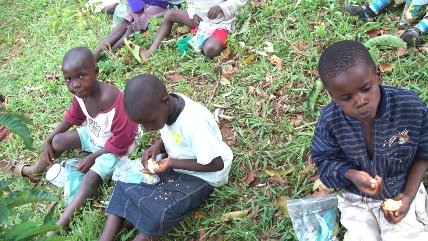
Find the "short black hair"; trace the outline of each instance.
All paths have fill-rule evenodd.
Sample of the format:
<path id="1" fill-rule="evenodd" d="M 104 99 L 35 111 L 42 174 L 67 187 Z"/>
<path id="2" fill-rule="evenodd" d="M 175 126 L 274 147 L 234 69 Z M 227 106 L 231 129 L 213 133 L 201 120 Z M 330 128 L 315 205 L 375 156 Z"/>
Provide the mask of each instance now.
<path id="1" fill-rule="evenodd" d="M 83 65 L 86 66 L 96 66 L 96 62 L 93 54 L 90 49 L 89 49 L 85 47 L 77 47 L 69 50 L 64 56 L 62 62 L 62 66 L 69 64 L 74 64 L 78 63 Z"/>
<path id="2" fill-rule="evenodd" d="M 128 116 L 134 116 L 134 114 L 139 114 L 146 113 L 153 110 L 162 100 L 168 93 L 165 86 L 160 79 L 153 75 L 149 74 L 141 74 L 131 78 L 131 79 L 127 81 L 124 92 L 124 103 L 125 111 Z"/>
<path id="3" fill-rule="evenodd" d="M 368 66 L 368 67 L 372 66 L 374 70 L 376 66 L 367 48 L 361 43 L 357 41 L 349 40 L 342 40 L 344 41 L 339 41 L 332 44 L 324 50 L 320 57 L 318 65 L 318 69 L 319 75 L 325 87 L 329 86 L 327 82 L 333 79 L 346 70 L 359 64 L 364 64 Z"/>

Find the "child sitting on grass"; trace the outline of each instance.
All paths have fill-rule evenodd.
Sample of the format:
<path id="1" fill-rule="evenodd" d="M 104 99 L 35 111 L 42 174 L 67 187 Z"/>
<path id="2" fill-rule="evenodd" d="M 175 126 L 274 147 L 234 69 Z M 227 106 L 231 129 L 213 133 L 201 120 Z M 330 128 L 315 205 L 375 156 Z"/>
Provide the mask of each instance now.
<path id="1" fill-rule="evenodd" d="M 160 182 L 154 185 L 142 183 L 138 184 L 129 184 L 117 181 L 109 206 L 106 210 L 109 214 L 100 240 L 114 240 L 121 226 L 125 219 L 131 222 L 139 232 L 135 240 L 156 240 L 161 236 L 167 233 L 178 223 L 206 200 L 216 187 L 227 183 L 233 155 L 229 147 L 223 142 L 219 128 L 212 115 L 205 107 L 183 95 L 175 94 L 168 94 L 165 86 L 156 76 L 144 74 L 133 77 L 127 82 L 124 93 L 125 97 L 125 111 L 129 119 L 142 125 L 146 130 L 153 131 L 160 130 L 161 138 L 145 151 L 141 161 L 146 170 L 150 158 L 166 152 L 169 156 L 158 162 L 159 166 L 154 168 L 154 172 L 159 174 Z"/>
<path id="2" fill-rule="evenodd" d="M 367 49 L 361 43 L 354 41 L 339 41 L 326 48 L 320 58 L 318 68 L 320 78 L 333 101 L 323 109 L 312 142 L 311 153 L 319 171 L 322 182 L 329 188 L 344 189 L 338 196 L 338 207 L 341 212 L 341 223 L 347 230 L 344 240 L 428 240 L 428 218 L 425 204 L 428 200 L 426 192 L 422 182 L 428 168 L 428 109 L 412 91 L 383 86 L 380 70 L 376 67 Z M 396 210 L 387 210 L 383 203 L 383 199 L 393 199 L 402 201 L 401 207 Z"/>
<path id="3" fill-rule="evenodd" d="M 163 21 L 153 42 L 148 50 L 140 49 L 140 56 L 134 56 L 139 62 L 148 60 L 152 53 L 158 48 L 161 43 L 171 32 L 172 27 L 175 22 L 192 28 L 198 28 L 193 46 L 196 49 L 201 49 L 206 56 L 213 58 L 219 55 L 226 48 L 226 40 L 229 34 L 234 29 L 234 25 L 238 10 L 249 0 L 188 0 L 188 11 L 180 10 L 169 10 L 165 15 Z"/>
<path id="4" fill-rule="evenodd" d="M 66 150 L 77 149 L 91 153 L 81 160 L 77 168 L 80 172 L 85 173 L 81 186 L 74 198 L 61 216 L 57 224 L 67 228 L 73 215 L 84 203 L 87 198 L 92 196 L 102 183 L 114 170 L 116 164 L 120 161 L 119 157 L 128 153 L 128 149 L 133 143 L 139 126 L 131 121 L 125 115 L 123 104 L 123 93 L 115 86 L 97 81 L 98 69 L 92 53 L 88 48 L 72 48 L 65 55 L 62 62 L 62 69 L 65 82 L 69 91 L 74 94 L 71 107 L 67 110 L 63 119 L 45 140 L 43 153 L 38 161 L 31 166 L 20 163 L 16 163 L 7 170 L 2 170 L 20 176 L 33 177 L 42 172 L 57 158 Z M 74 130 L 68 131 L 73 125 L 85 125 Z"/>
<path id="5" fill-rule="evenodd" d="M 127 0 L 130 7 L 130 11 L 112 31 L 106 38 L 100 46 L 95 50 L 94 55 L 97 62 L 99 61 L 100 55 L 103 50 L 114 50 L 120 47 L 124 44 L 124 40 L 130 36 L 134 32 L 140 31 L 144 31 L 147 29 L 150 19 L 161 16 L 165 14 L 168 8 L 180 7 L 183 0 Z"/>

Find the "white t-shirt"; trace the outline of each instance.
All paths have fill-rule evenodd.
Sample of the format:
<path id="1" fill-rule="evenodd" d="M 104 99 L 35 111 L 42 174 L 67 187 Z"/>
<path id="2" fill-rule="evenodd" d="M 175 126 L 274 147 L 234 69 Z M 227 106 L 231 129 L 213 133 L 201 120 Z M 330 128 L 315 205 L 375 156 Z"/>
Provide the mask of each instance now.
<path id="1" fill-rule="evenodd" d="M 215 172 L 197 172 L 179 169 L 175 169 L 175 171 L 192 175 L 200 178 L 215 186 L 219 186 L 227 183 L 233 155 L 231 150 L 222 140 L 221 133 L 217 124 L 214 119 L 213 115 L 206 108 L 200 104 L 195 102 L 184 95 L 179 95 L 185 100 L 185 106 L 175 122 L 171 126 L 165 125 L 160 131 L 161 135 L 166 151 L 171 158 L 178 159 L 196 159 L 199 164 L 207 165 L 216 157 L 221 156 L 223 160 L 224 164 L 223 170 Z"/>

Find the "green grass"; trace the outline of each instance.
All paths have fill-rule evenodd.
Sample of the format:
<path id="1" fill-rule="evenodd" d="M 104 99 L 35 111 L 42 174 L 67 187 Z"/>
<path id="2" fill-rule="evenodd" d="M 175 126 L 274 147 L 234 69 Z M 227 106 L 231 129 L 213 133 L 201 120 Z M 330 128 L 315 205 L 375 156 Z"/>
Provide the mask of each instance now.
<path id="1" fill-rule="evenodd" d="M 235 156 L 228 185 L 217 189 L 201 210 L 203 217 L 193 215 L 182 222 L 163 240 L 187 240 L 199 238 L 201 228 L 206 232 L 208 240 L 295 240 L 290 218 L 279 210 L 277 202 L 281 197 L 300 198 L 312 193 L 312 182 L 300 173 L 305 167 L 312 136 L 319 111 L 331 100 L 323 90 L 315 106 L 315 116 L 308 115 L 305 104 L 306 97 L 318 78 L 314 73 L 321 50 L 334 41 L 346 39 L 365 41 L 369 38 L 366 32 L 383 27 L 391 33 L 396 35 L 398 22 L 393 17 L 402 14 L 400 9 L 388 8 L 375 23 L 364 23 L 344 12 L 342 3 L 331 0 L 317 0 L 303 1 L 296 7 L 296 1 L 262 0 L 251 2 L 244 8 L 237 21 L 237 32 L 229 38 L 230 56 L 236 56 L 229 60 L 220 57 L 213 60 L 190 52 L 181 56 L 175 43 L 180 35 L 175 31 L 165 44 L 155 53 L 149 63 L 140 66 L 123 47 L 110 56 L 104 55 L 99 64 L 100 71 L 99 79 L 112 82 L 122 89 L 128 78 L 141 73 L 153 73 L 166 82 L 170 92 L 181 92 L 214 110 L 216 105 L 226 106 L 224 115 L 235 117 L 230 121 L 221 120 L 223 135 L 227 132 Z M 42 150 L 44 139 L 60 120 L 71 102 L 71 95 L 66 89 L 59 66 L 66 51 L 73 47 L 84 46 L 95 49 L 100 41 L 111 29 L 111 17 L 101 14 L 69 17 L 83 0 L 67 1 L 39 0 L 20 1 L 0 0 L 1 13 L 0 18 L 0 69 L 1 93 L 8 98 L 7 109 L 29 116 L 35 124 L 29 127 L 34 138 L 36 152 L 25 150 L 22 141 L 14 134 L 8 143 L 0 142 L 0 157 L 23 158 L 30 163 L 34 163 Z M 383 50 L 380 54 L 379 63 L 394 63 L 394 71 L 383 73 L 384 84 L 406 88 L 417 92 L 424 102 L 428 103 L 427 79 L 428 59 L 426 52 L 410 50 L 408 56 L 398 57 L 391 51 Z M 72 235 L 77 240 L 92 240 L 97 238 L 102 230 L 105 216 L 104 209 L 93 207 L 90 200 L 73 220 L 68 235 Z M 267 168 L 284 166 L 289 172 L 283 178 L 288 180 L 288 185 L 282 185 L 268 180 Z M 226 222 L 218 218 L 225 212 L 248 209 L 254 211 L 258 206 L 258 212 L 251 217 L 245 217 Z M 30 219 L 41 220 L 47 205 L 36 204 L 19 210 L 23 216 L 31 210 Z M 284 61 L 281 67 L 253 51 L 264 51 L 267 42 L 273 43 L 274 52 L 267 55 L 276 55 Z M 112 192 L 110 181 L 94 199 L 107 201 Z M 148 147 L 158 134 L 150 133 L 142 137 L 142 148 Z M 146 47 L 151 41 L 141 35 L 134 33 L 133 41 Z M 252 185 L 247 185 L 243 179 L 248 172 L 253 172 L 257 175 Z M 34 185 L 24 180 L 19 180 L 14 187 L 18 189 Z M 117 240 L 124 240 L 130 235 L 131 229 L 124 229 Z M 62 198 L 61 191 L 43 182 L 53 193 Z M 222 82 L 213 95 L 210 90 L 218 81 Z M 171 73 L 180 73 L 185 79 L 173 79 Z M 60 203 L 55 210 L 57 214 L 64 210 L 64 204 Z M 245 60 L 254 53 L 256 58 L 247 65 Z M 292 125 L 299 115 L 303 118 L 298 126 Z M 59 79 L 46 78 L 47 74 L 57 74 Z M 8 178 L 0 173 L 0 181 Z M 393 22 L 387 23 L 385 18 L 391 18 Z"/>

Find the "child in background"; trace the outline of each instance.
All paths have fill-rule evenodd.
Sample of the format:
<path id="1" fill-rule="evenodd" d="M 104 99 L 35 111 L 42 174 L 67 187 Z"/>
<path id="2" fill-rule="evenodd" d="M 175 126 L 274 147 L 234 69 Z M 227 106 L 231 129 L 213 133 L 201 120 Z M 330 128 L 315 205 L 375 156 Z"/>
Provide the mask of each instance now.
<path id="1" fill-rule="evenodd" d="M 373 0 L 371 3 L 365 2 L 359 5 L 345 4 L 345 10 L 351 14 L 351 15 L 358 16 L 364 21 L 371 21 L 375 19 L 385 7 L 389 5 L 395 1 L 392 0 Z M 428 0 L 407 0 L 401 17 L 400 24 L 412 23 L 416 18 L 421 17 L 425 11 L 428 3 Z"/>
<path id="2" fill-rule="evenodd" d="M 428 168 L 428 109 L 413 92 L 397 88 L 382 86 L 381 72 L 375 65 L 367 49 L 361 43 L 354 41 L 339 41 L 328 47 L 322 54 L 319 61 L 318 70 L 322 81 L 333 101 L 323 109 L 314 134 L 311 151 L 322 181 L 329 188 L 344 189 L 338 196 L 338 207 L 341 212 L 341 223 L 347 230 L 344 240 L 392 240 L 428 240 L 428 218 L 425 204 L 428 200 L 425 188 L 422 182 Z M 402 201 L 401 207 L 396 210 L 386 210 L 383 205 L 383 199 L 393 199 Z"/>
<path id="3" fill-rule="evenodd" d="M 120 0 L 89 0 L 86 4 L 85 6 L 91 9 L 93 9 L 94 12 L 102 12 L 110 14 L 113 14 L 116 6 L 120 3 Z"/>
<path id="4" fill-rule="evenodd" d="M 19 162 L 5 171 L 20 176 L 33 177 L 42 172 L 60 156 L 66 150 L 78 149 L 91 153 L 81 160 L 78 166 L 78 170 L 85 174 L 80 188 L 71 202 L 66 208 L 57 224 L 67 228 L 73 215 L 84 203 L 87 198 L 92 196 L 102 183 L 114 170 L 116 164 L 120 161 L 119 157 L 127 154 L 134 141 L 139 126 L 132 122 L 126 117 L 123 106 L 123 93 L 115 86 L 97 81 L 98 69 L 91 50 L 84 48 L 73 48 L 65 54 L 62 63 L 62 69 L 66 85 L 69 91 L 74 94 L 71 107 L 67 110 L 63 119 L 45 140 L 43 153 L 37 163 L 31 166 Z M 74 130 L 68 131 L 73 125 L 82 125 L 87 124 Z"/>
<path id="5" fill-rule="evenodd" d="M 208 57 L 213 58 L 219 55 L 226 48 L 226 41 L 229 33 L 233 31 L 238 10 L 249 0 L 188 0 L 188 11 L 178 10 L 169 10 L 166 14 L 155 38 L 152 44 L 148 50 L 140 49 L 140 58 L 136 58 L 139 60 L 148 61 L 152 53 L 158 48 L 161 43 L 171 32 L 172 27 L 175 22 L 192 28 L 198 28 L 198 31 L 192 42 L 195 49 L 200 50 Z"/>
<path id="6" fill-rule="evenodd" d="M 150 157 L 156 157 L 161 151 L 169 156 L 158 162 L 159 166 L 154 167 L 154 172 L 159 175 L 160 182 L 154 185 L 142 183 L 138 184 L 129 184 L 117 181 L 109 206 L 106 210 L 109 214 L 100 240 L 105 241 L 114 239 L 125 219 L 131 222 L 139 232 L 138 236 L 133 240 L 157 240 L 161 236 L 167 233 L 178 223 L 206 200 L 216 187 L 227 183 L 233 155 L 229 147 L 223 142 L 219 128 L 212 115 L 205 107 L 183 95 L 173 94 L 168 94 L 165 86 L 158 78 L 152 75 L 145 74 L 133 77 L 127 82 L 124 93 L 125 97 L 125 112 L 131 120 L 142 125 L 146 130 L 153 131 L 160 130 L 161 138 L 146 150 L 141 160 L 146 170 Z"/>
<path id="7" fill-rule="evenodd" d="M 128 0 L 130 11 L 122 20 L 112 31 L 106 38 L 100 46 L 95 50 L 94 55 L 97 62 L 99 61 L 100 55 L 103 50 L 114 50 L 120 47 L 124 44 L 124 40 L 130 36 L 134 32 L 140 31 L 144 31 L 147 29 L 150 19 L 161 16 L 165 14 L 168 8 L 180 7 L 183 0 Z"/>

